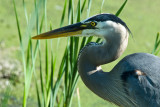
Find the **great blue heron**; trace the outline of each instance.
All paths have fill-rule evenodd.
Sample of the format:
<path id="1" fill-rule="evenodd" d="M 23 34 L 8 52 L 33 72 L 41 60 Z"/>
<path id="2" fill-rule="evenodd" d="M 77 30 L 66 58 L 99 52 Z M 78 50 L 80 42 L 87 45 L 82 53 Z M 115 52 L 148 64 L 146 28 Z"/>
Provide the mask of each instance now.
<path id="1" fill-rule="evenodd" d="M 92 42 L 87 45 L 80 51 L 78 61 L 78 70 L 81 77 L 86 86 L 92 91 L 100 97 L 113 103 L 119 106 L 126 107 L 160 107 L 160 58 L 151 54 L 145 53 L 136 53 L 129 55 L 124 58 L 109 72 L 104 72 L 100 67 L 100 65 L 106 64 L 111 62 L 119 58 L 126 48 L 128 43 L 128 39 L 130 31 L 126 24 L 122 20 L 116 16 L 112 14 L 99 14 L 78 23 L 74 24 L 41 34 L 37 36 L 33 37 L 33 39 L 47 39 L 60 37 L 71 36 L 96 36 L 104 39 L 104 41 L 100 44 Z"/>

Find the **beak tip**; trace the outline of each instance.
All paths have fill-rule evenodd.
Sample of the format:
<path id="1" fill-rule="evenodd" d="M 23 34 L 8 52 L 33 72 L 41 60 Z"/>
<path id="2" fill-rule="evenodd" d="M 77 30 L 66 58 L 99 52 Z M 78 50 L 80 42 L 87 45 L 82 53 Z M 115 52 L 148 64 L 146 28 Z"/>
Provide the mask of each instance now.
<path id="1" fill-rule="evenodd" d="M 39 39 L 35 36 L 34 36 L 30 39 Z"/>

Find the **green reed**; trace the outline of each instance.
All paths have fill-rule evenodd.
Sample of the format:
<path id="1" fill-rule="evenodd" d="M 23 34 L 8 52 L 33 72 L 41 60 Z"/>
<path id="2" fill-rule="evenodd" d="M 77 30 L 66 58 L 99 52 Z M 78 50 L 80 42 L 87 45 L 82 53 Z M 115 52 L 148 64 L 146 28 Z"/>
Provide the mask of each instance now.
<path id="1" fill-rule="evenodd" d="M 17 26 L 19 37 L 21 52 L 23 65 L 24 77 L 24 90 L 23 103 L 23 107 L 27 107 L 27 100 L 31 84 L 35 86 L 37 98 L 37 103 L 39 107 L 52 107 L 56 106 L 60 107 L 64 106 L 65 107 L 70 107 L 72 103 L 73 94 L 75 91 L 77 83 L 79 76 L 77 70 L 77 57 L 80 50 L 83 47 L 92 40 L 92 37 L 87 37 L 89 38 L 84 37 L 81 39 L 77 37 L 69 37 L 67 40 L 67 45 L 65 48 L 62 59 L 58 59 L 57 50 L 59 46 L 60 39 L 58 38 L 57 49 L 52 49 L 52 40 L 45 40 L 45 51 L 41 48 L 41 44 L 39 40 L 35 41 L 31 40 L 31 35 L 34 30 L 33 28 L 36 27 L 36 31 L 37 35 L 41 33 L 42 29 L 47 30 L 47 10 L 46 12 L 47 4 L 47 0 L 34 0 L 34 9 L 30 16 L 28 15 L 25 1 L 23 0 L 23 7 L 27 25 L 26 29 L 26 33 L 22 36 L 21 30 L 18 13 L 17 13 L 15 1 L 13 0 L 14 9 L 16 18 Z M 91 8 L 92 0 L 78 0 L 77 5 L 74 4 L 74 0 L 64 0 L 64 4 L 60 24 L 60 26 L 63 26 L 64 21 L 67 15 L 68 20 L 68 24 L 72 24 L 81 21 L 81 16 L 86 8 L 88 9 L 87 13 L 87 17 L 89 17 L 90 10 Z M 124 2 L 116 14 L 117 16 L 120 14 L 127 2 L 126 0 Z M 60 66 L 58 66 L 58 72 L 55 72 L 57 60 L 61 60 Z M 79 91 L 77 88 L 77 92 L 78 106 L 80 107 L 80 100 Z M 102 0 L 102 4 L 100 8 L 100 13 L 102 12 L 102 8 L 105 0 Z M 50 24 L 50 30 L 52 30 L 52 24 Z M 101 39 L 97 39 L 96 42 L 100 42 Z M 45 62 L 42 62 L 42 58 L 45 58 Z M 42 55 L 43 52 L 46 55 Z"/>

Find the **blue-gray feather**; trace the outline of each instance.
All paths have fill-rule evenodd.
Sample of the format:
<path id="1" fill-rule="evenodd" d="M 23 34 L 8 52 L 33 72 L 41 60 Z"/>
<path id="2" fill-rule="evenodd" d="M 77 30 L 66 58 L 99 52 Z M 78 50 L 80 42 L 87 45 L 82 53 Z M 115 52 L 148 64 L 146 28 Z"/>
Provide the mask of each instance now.
<path id="1" fill-rule="evenodd" d="M 126 91 L 127 91 L 128 96 L 135 100 L 138 104 L 138 106 L 143 107 L 159 107 L 160 105 L 160 58 L 151 54 L 143 53 L 136 53 L 125 57 L 123 60 L 121 60 L 113 70 L 123 70 L 122 75 L 120 76 L 124 77 L 122 79 L 125 85 L 123 85 L 125 90 Z M 141 75 L 136 77 L 134 73 L 132 72 L 135 70 L 139 70 L 146 74 L 145 75 Z M 124 75 L 127 74 L 126 76 Z"/>

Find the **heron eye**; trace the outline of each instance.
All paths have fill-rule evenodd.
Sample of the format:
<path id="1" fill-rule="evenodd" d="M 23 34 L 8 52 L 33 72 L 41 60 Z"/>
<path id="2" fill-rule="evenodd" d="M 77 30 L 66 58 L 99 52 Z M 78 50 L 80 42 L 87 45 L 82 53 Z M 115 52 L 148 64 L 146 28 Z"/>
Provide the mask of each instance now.
<path id="1" fill-rule="evenodd" d="M 90 22 L 91 26 L 96 26 L 96 22 L 91 22 L 91 24 Z"/>

